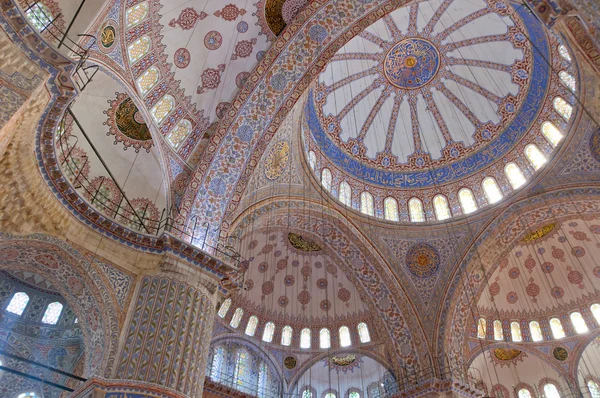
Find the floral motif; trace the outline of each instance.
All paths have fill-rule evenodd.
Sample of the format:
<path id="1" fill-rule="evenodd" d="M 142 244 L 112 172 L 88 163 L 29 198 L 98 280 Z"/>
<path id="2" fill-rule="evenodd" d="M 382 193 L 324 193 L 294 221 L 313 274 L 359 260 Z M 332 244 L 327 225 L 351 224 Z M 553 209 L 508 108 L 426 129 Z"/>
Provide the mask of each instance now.
<path id="1" fill-rule="evenodd" d="M 173 19 L 169 22 L 169 26 L 172 27 L 180 26 L 184 30 L 189 30 L 194 28 L 198 20 L 203 20 L 209 15 L 204 12 L 197 13 L 193 8 L 189 7 L 184 9 L 183 9 L 181 13 L 177 19 Z"/>
<path id="2" fill-rule="evenodd" d="M 236 5 L 232 4 L 228 4 L 230 5 L 227 5 L 221 10 L 215 12 L 214 15 L 218 17 L 222 17 L 224 20 L 229 21 L 233 21 L 239 17 L 237 16 L 241 16 L 245 15 L 246 11 L 245 9 L 239 9 Z"/>
<path id="3" fill-rule="evenodd" d="M 406 255 L 406 265 L 410 272 L 416 276 L 423 278 L 431 276 L 438 270 L 440 263 L 440 257 L 438 251 L 432 246 L 425 243 L 417 243 L 409 249 Z"/>
<path id="4" fill-rule="evenodd" d="M 249 57 L 252 53 L 253 47 L 257 42 L 257 38 L 253 38 L 250 40 L 242 40 L 238 42 L 235 46 L 235 50 L 231 57 L 231 60 L 235 60 L 241 58 L 245 58 Z"/>
<path id="5" fill-rule="evenodd" d="M 191 59 L 190 51 L 185 48 L 180 48 L 175 52 L 174 57 L 174 63 L 177 68 L 182 69 L 186 68 L 189 64 Z"/>
<path id="6" fill-rule="evenodd" d="M 216 50 L 220 48 L 222 44 L 222 35 L 217 31 L 214 31 L 214 30 L 207 33 L 204 39 L 204 44 L 207 49 L 212 50 Z"/>
<path id="7" fill-rule="evenodd" d="M 123 143 L 125 149 L 133 146 L 136 152 L 143 147 L 148 153 L 153 145 L 152 137 L 146 123 L 134 102 L 126 93 L 117 93 L 117 98 L 114 100 L 109 100 L 110 108 L 104 112 L 108 117 L 107 121 L 103 124 L 110 126 L 109 132 L 106 135 L 113 135 L 115 139 L 114 144 Z"/>
<path id="8" fill-rule="evenodd" d="M 213 90 L 217 88 L 221 82 L 221 75 L 225 69 L 225 64 L 220 64 L 216 69 L 212 68 L 208 68 L 203 71 L 201 77 L 202 85 L 197 88 L 197 94 L 201 94 L 209 90 Z"/>

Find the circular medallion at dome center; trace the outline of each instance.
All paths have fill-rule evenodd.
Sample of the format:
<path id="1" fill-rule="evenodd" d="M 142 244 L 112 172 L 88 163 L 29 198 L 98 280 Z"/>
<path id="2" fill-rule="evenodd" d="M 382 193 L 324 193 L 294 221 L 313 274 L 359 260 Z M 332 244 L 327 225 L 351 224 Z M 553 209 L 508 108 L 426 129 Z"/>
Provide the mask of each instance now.
<path id="1" fill-rule="evenodd" d="M 384 62 L 383 67 L 386 78 L 394 86 L 401 89 L 417 89 L 427 84 L 435 77 L 440 65 L 440 58 L 439 53 L 433 44 L 424 39 L 418 38 L 409 38 L 399 42 L 393 46 L 386 56 Z"/>

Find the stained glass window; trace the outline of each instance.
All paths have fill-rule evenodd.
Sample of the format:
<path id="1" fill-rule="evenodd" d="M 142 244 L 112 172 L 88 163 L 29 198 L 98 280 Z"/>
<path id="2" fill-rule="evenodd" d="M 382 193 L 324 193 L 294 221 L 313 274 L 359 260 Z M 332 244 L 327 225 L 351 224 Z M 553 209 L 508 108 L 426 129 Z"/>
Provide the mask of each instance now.
<path id="1" fill-rule="evenodd" d="M 325 396 L 325 398 L 336 398 L 336 394 L 334 393 L 327 393 Z"/>
<path id="2" fill-rule="evenodd" d="M 499 341 L 502 340 L 503 340 L 503 331 L 502 324 L 500 320 L 495 320 L 493 325 L 494 327 L 494 339 Z"/>
<path id="3" fill-rule="evenodd" d="M 516 163 L 510 162 L 505 167 L 505 173 L 513 189 L 517 189 L 526 183 L 526 179 L 518 165 Z"/>
<path id="4" fill-rule="evenodd" d="M 410 221 L 415 222 L 423 222 L 425 221 L 425 217 L 424 215 L 422 202 L 419 199 L 415 198 L 411 198 L 408 203 L 410 217 Z"/>
<path id="5" fill-rule="evenodd" d="M 437 220 L 441 220 L 440 221 L 448 219 L 451 217 L 450 209 L 446 197 L 442 195 L 435 196 L 433 201 L 434 209 L 436 216 Z"/>
<path id="6" fill-rule="evenodd" d="M 232 302 L 230 298 L 227 298 L 222 304 L 218 312 L 218 316 L 223 319 L 226 315 L 230 307 Z"/>
<path id="7" fill-rule="evenodd" d="M 309 165 L 313 171 L 316 167 L 316 156 L 314 152 L 313 151 L 309 151 L 308 156 Z"/>
<path id="8" fill-rule="evenodd" d="M 302 393 L 302 398 L 313 398 L 313 395 L 311 391 L 307 388 Z"/>
<path id="9" fill-rule="evenodd" d="M 42 31 L 45 28 L 50 24 L 53 17 L 52 13 L 49 8 L 40 2 L 38 2 L 28 9 L 25 14 L 27 18 L 38 32 Z"/>
<path id="10" fill-rule="evenodd" d="M 351 392 L 348 396 L 348 398 L 360 398 L 360 394 L 358 392 L 355 391 Z"/>
<path id="11" fill-rule="evenodd" d="M 300 348 L 308 349 L 311 345 L 311 333 L 310 329 L 306 328 L 305 328 L 301 330 L 300 341 Z"/>
<path id="12" fill-rule="evenodd" d="M 331 190 L 332 180 L 332 175 L 329 169 L 325 168 L 322 171 L 321 181 L 322 185 L 325 189 L 325 190 L 329 191 Z"/>
<path id="13" fill-rule="evenodd" d="M 374 216 L 374 202 L 373 197 L 370 193 L 366 192 L 362 192 L 361 195 L 361 212 L 368 215 L 373 216 Z"/>
<path id="14" fill-rule="evenodd" d="M 541 341 L 543 340 L 543 336 L 540 325 L 537 321 L 531 321 L 529 324 L 530 331 L 532 339 L 535 342 Z"/>
<path id="15" fill-rule="evenodd" d="M 231 327 L 236 328 L 238 327 L 242 319 L 244 312 L 242 308 L 237 308 L 231 320 L 230 325 Z"/>
<path id="16" fill-rule="evenodd" d="M 7 306 L 6 311 L 18 315 L 22 315 L 29 301 L 29 297 L 26 293 L 22 292 L 17 292 L 12 298 Z"/>
<path id="17" fill-rule="evenodd" d="M 156 84 L 160 78 L 160 73 L 158 69 L 154 65 L 148 69 L 137 79 L 137 83 L 141 93 L 144 97 Z"/>
<path id="18" fill-rule="evenodd" d="M 592 313 L 595 318 L 597 323 L 600 324 L 600 304 L 596 304 L 598 303 L 591 305 L 590 309 Z"/>
<path id="19" fill-rule="evenodd" d="M 459 192 L 458 197 L 459 195 L 459 200 L 462 210 L 464 214 L 468 214 L 473 212 L 477 210 L 477 205 L 473 194 L 471 190 L 467 188 L 462 188 Z"/>
<path id="20" fill-rule="evenodd" d="M 560 56 L 567 61 L 571 63 L 572 59 L 569 52 L 565 46 L 560 44 L 558 48 Z"/>
<path id="21" fill-rule="evenodd" d="M 561 71 L 560 73 L 559 71 L 559 77 L 562 82 L 573 92 L 575 92 L 576 88 L 576 83 L 575 79 L 572 75 L 565 71 Z"/>
<path id="22" fill-rule="evenodd" d="M 477 328 L 477 337 L 482 339 L 485 338 L 486 338 L 487 333 L 486 329 L 487 325 L 486 319 L 484 318 L 479 318 Z"/>
<path id="23" fill-rule="evenodd" d="M 245 330 L 245 334 L 249 336 L 254 336 L 258 323 L 258 318 L 255 316 L 251 316 L 248 322 Z"/>
<path id="24" fill-rule="evenodd" d="M 248 367 L 249 357 L 248 359 L 249 354 L 245 350 L 241 349 L 237 352 L 236 358 L 235 369 L 235 382 L 239 387 L 245 384 L 247 380 L 249 371 L 249 365 Z"/>
<path id="25" fill-rule="evenodd" d="M 340 184 L 339 191 L 339 198 L 340 202 L 341 202 L 347 206 L 351 206 L 351 199 L 352 195 L 350 186 L 346 181 L 342 181 Z"/>
<path id="26" fill-rule="evenodd" d="M 160 99 L 154 106 L 151 110 L 151 114 L 156 123 L 160 124 L 173 109 L 175 105 L 175 102 L 172 96 L 166 95 Z"/>
<path id="27" fill-rule="evenodd" d="M 486 177 L 482 183 L 482 187 L 485 193 L 487 199 L 490 204 L 496 203 L 502 199 L 503 195 L 495 179 L 491 177 Z"/>
<path id="28" fill-rule="evenodd" d="M 384 215 L 386 220 L 395 221 L 399 221 L 398 205 L 397 201 L 393 198 L 389 197 L 384 200 L 384 205 L 385 213 Z"/>
<path id="29" fill-rule="evenodd" d="M 191 122 L 183 118 L 172 131 L 167 135 L 166 139 L 171 145 L 174 149 L 178 149 L 185 140 L 188 137 L 192 130 L 192 126 Z"/>
<path id="30" fill-rule="evenodd" d="M 549 323 L 550 323 L 551 330 L 554 338 L 557 339 L 563 338 L 565 337 L 565 333 L 561 322 L 558 318 L 552 318 Z"/>
<path id="31" fill-rule="evenodd" d="M 570 314 L 570 318 L 576 332 L 579 334 L 585 333 L 589 331 L 585 321 L 582 316 L 580 312 L 574 312 Z"/>
<path id="32" fill-rule="evenodd" d="M 588 388 L 591 396 L 593 398 L 600 398 L 600 389 L 597 383 L 593 380 L 589 380 L 587 383 Z"/>
<path id="33" fill-rule="evenodd" d="M 517 342 L 518 342 L 522 341 L 522 337 L 520 325 L 518 322 L 511 322 L 511 335 L 512 341 Z"/>
<path id="34" fill-rule="evenodd" d="M 341 326 L 339 330 L 340 346 L 343 347 L 347 347 L 351 346 L 351 342 L 350 331 L 348 327 L 346 326 Z"/>
<path id="35" fill-rule="evenodd" d="M 357 327 L 360 341 L 362 343 L 367 343 L 371 341 L 370 335 L 367 324 L 363 322 L 360 322 Z"/>
<path id="36" fill-rule="evenodd" d="M 265 328 L 263 332 L 262 340 L 266 342 L 272 342 L 275 328 L 275 326 L 273 322 L 268 322 L 265 326 Z"/>
<path id="37" fill-rule="evenodd" d="M 522 388 L 524 389 L 520 389 L 518 393 L 518 398 L 532 398 L 530 391 L 528 389 Z"/>
<path id="38" fill-rule="evenodd" d="M 38 398 L 38 395 L 34 392 L 27 392 L 23 393 L 22 392 L 19 396 L 18 394 L 18 398 Z"/>
<path id="39" fill-rule="evenodd" d="M 63 309 L 63 305 L 58 302 L 54 302 L 49 304 L 44 314 L 42 319 L 42 323 L 50 324 L 53 325 L 57 324 L 58 321 Z"/>
<path id="40" fill-rule="evenodd" d="M 269 373 L 268 368 L 266 364 L 267 363 L 261 362 L 259 367 L 258 382 L 259 396 L 267 396 L 267 390 L 269 375 Z"/>
<path id="41" fill-rule="evenodd" d="M 533 168 L 537 170 L 543 166 L 546 163 L 547 159 L 535 144 L 528 144 L 525 149 L 525 154 Z"/>
<path id="42" fill-rule="evenodd" d="M 327 349 L 331 347 L 330 331 L 326 328 L 322 328 L 319 333 L 320 348 L 323 349 Z"/>
<path id="43" fill-rule="evenodd" d="M 128 50 L 130 62 L 133 64 L 147 54 L 150 49 L 151 41 L 149 37 L 143 36 L 128 46 Z"/>
<path id="44" fill-rule="evenodd" d="M 128 28 L 133 26 L 137 24 L 146 18 L 148 14 L 149 8 L 147 2 L 142 2 L 133 7 L 129 8 L 126 12 L 126 19 Z"/>
<path id="45" fill-rule="evenodd" d="M 544 392 L 545 398 L 560 398 L 560 395 L 557 388 L 554 384 L 550 383 L 544 385 Z"/>
<path id="46" fill-rule="evenodd" d="M 217 382 L 220 378 L 222 373 L 224 373 L 224 368 L 226 357 L 226 352 L 224 347 L 220 346 L 215 348 L 212 363 L 210 377 Z"/>
<path id="47" fill-rule="evenodd" d="M 292 338 L 293 330 L 291 326 L 287 325 L 286 327 L 285 325 L 282 331 L 281 344 L 284 346 L 290 346 Z"/>
<path id="48" fill-rule="evenodd" d="M 493 395 L 496 398 L 510 398 L 509 396 L 505 395 L 503 388 L 499 385 L 495 385 L 493 389 L 494 392 Z"/>
<path id="49" fill-rule="evenodd" d="M 557 127 L 552 123 L 546 120 L 542 125 L 541 129 L 544 136 L 547 140 L 552 146 L 552 147 L 556 147 L 561 140 L 563 139 L 563 135 Z"/>
<path id="50" fill-rule="evenodd" d="M 574 108 L 561 97 L 556 97 L 553 102 L 554 107 L 558 114 L 562 117 L 567 121 L 571 118 L 573 109 Z"/>

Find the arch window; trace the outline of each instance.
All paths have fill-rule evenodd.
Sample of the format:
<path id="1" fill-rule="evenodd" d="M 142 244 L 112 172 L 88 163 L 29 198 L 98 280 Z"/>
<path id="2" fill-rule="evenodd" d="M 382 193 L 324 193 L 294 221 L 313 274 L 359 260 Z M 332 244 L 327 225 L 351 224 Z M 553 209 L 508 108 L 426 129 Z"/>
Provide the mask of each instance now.
<path id="1" fill-rule="evenodd" d="M 249 370 L 248 361 L 249 363 L 248 353 L 244 350 L 239 350 L 236 355 L 235 372 L 235 383 L 240 387 L 245 384 L 248 378 Z"/>
<path id="2" fill-rule="evenodd" d="M 309 388 L 305 388 L 302 393 L 302 398 L 313 398 L 313 395 L 310 389 Z"/>
<path id="3" fill-rule="evenodd" d="M 331 340 L 330 333 L 329 329 L 325 328 L 322 328 L 319 333 L 319 344 L 321 349 L 327 349 L 331 347 Z"/>
<path id="4" fill-rule="evenodd" d="M 511 335 L 512 341 L 516 342 L 520 342 L 522 341 L 522 337 L 520 325 L 519 323 L 515 321 L 516 322 L 511 322 Z"/>
<path id="5" fill-rule="evenodd" d="M 25 13 L 26 17 L 38 32 L 40 32 L 49 26 L 51 22 L 53 17 L 52 13 L 48 7 L 40 2 L 38 2 L 29 8 Z"/>
<path id="6" fill-rule="evenodd" d="M 517 189 L 525 184 L 526 180 L 520 168 L 516 163 L 510 162 L 505 167 L 505 173 L 513 189 Z"/>
<path id="7" fill-rule="evenodd" d="M 535 144 L 528 144 L 525 149 L 525 154 L 530 163 L 535 170 L 539 169 L 545 164 L 547 160 L 543 153 L 539 149 Z"/>
<path id="8" fill-rule="evenodd" d="M 167 140 L 171 146 L 175 149 L 179 149 L 182 144 L 192 131 L 192 126 L 191 122 L 183 118 L 177 125 L 166 137 Z"/>
<path id="9" fill-rule="evenodd" d="M 563 139 L 563 135 L 557 127 L 552 123 L 548 121 L 544 121 L 546 122 L 542 123 L 541 130 L 544 136 L 547 140 L 552 146 L 552 147 L 556 147 L 561 140 Z"/>
<path id="10" fill-rule="evenodd" d="M 433 202 L 436 219 L 440 221 L 448 219 L 451 217 L 451 214 L 448 202 L 445 196 L 441 195 L 434 196 Z"/>
<path id="11" fill-rule="evenodd" d="M 562 117 L 567 121 L 571 118 L 573 109 L 574 108 L 561 97 L 556 97 L 553 102 L 554 108 L 558 114 Z"/>
<path id="12" fill-rule="evenodd" d="M 217 381 L 221 378 L 221 374 L 224 373 L 224 369 L 226 357 L 226 353 L 224 347 L 220 346 L 215 348 L 212 363 L 211 369 L 210 376 L 213 380 Z"/>
<path id="13" fill-rule="evenodd" d="M 153 66 L 148 69 L 137 79 L 137 83 L 140 91 L 144 97 L 156 84 L 159 81 L 160 75 L 159 69 Z"/>
<path id="14" fill-rule="evenodd" d="M 19 394 L 17 398 L 38 398 L 38 395 L 34 392 L 27 392 Z"/>
<path id="15" fill-rule="evenodd" d="M 482 339 L 485 338 L 486 338 L 487 333 L 486 331 L 487 323 L 485 318 L 479 318 L 477 328 L 477 337 Z"/>
<path id="16" fill-rule="evenodd" d="M 570 314 L 570 318 L 574 328 L 577 333 L 580 334 L 588 332 L 589 330 L 580 312 L 574 312 Z"/>
<path id="17" fill-rule="evenodd" d="M 133 26 L 137 24 L 143 20 L 148 16 L 149 7 L 147 2 L 142 2 L 133 7 L 129 8 L 126 12 L 126 22 L 128 28 Z"/>
<path id="18" fill-rule="evenodd" d="M 574 76 L 569 73 L 565 71 L 560 71 L 559 73 L 559 77 L 563 84 L 567 87 L 573 92 L 577 91 L 576 90 L 576 82 Z"/>
<path id="19" fill-rule="evenodd" d="M 596 304 L 598 303 L 591 305 L 590 309 L 597 323 L 600 324 L 600 304 Z"/>
<path id="20" fill-rule="evenodd" d="M 255 316 L 251 316 L 248 322 L 245 330 L 245 334 L 249 336 L 254 336 L 258 323 L 258 318 Z"/>
<path id="21" fill-rule="evenodd" d="M 543 336 L 540 325 L 537 321 L 531 321 L 529 324 L 530 331 L 531 337 L 534 342 L 542 341 L 543 340 Z"/>
<path id="22" fill-rule="evenodd" d="M 555 384 L 550 383 L 548 383 L 544 385 L 544 392 L 545 398 L 559 398 L 561 397 L 557 388 Z"/>
<path id="23" fill-rule="evenodd" d="M 322 186 L 328 191 L 331 191 L 332 179 L 332 175 L 330 170 L 326 168 L 325 167 L 322 171 L 321 182 Z"/>
<path id="24" fill-rule="evenodd" d="M 128 46 L 128 52 L 130 61 L 132 64 L 136 62 L 146 55 L 150 49 L 151 43 L 151 39 L 147 36 L 143 36 Z"/>
<path id="25" fill-rule="evenodd" d="M 558 49 L 560 56 L 564 59 L 569 62 L 572 62 L 572 59 L 568 50 L 564 45 L 559 45 Z"/>
<path id="26" fill-rule="evenodd" d="M 491 177 L 486 177 L 482 183 L 482 187 L 485 193 L 487 199 L 489 204 L 497 203 L 502 199 L 503 195 L 495 179 Z"/>
<path id="27" fill-rule="evenodd" d="M 238 327 L 242 319 L 244 312 L 242 308 L 237 308 L 231 320 L 230 325 L 231 327 L 236 328 Z"/>
<path id="28" fill-rule="evenodd" d="M 265 326 L 263 333 L 262 340 L 269 343 L 272 342 L 274 334 L 275 326 L 273 322 L 268 322 Z"/>
<path id="29" fill-rule="evenodd" d="M 347 347 L 351 346 L 351 340 L 350 331 L 348 327 L 346 326 L 341 326 L 339 330 L 340 346 L 343 347 Z"/>
<path id="30" fill-rule="evenodd" d="M 525 388 L 523 388 L 518 391 L 518 398 L 532 398 L 531 394 L 529 390 Z"/>
<path id="31" fill-rule="evenodd" d="M 551 328 L 552 334 L 555 339 L 560 339 L 565 337 L 565 333 L 561 322 L 558 318 L 552 318 L 549 323 Z"/>
<path id="32" fill-rule="evenodd" d="M 399 221 L 398 205 L 397 201 L 393 198 L 389 197 L 384 200 L 384 215 L 386 220 L 395 221 Z"/>
<path id="33" fill-rule="evenodd" d="M 589 380 L 587 383 L 588 389 L 592 398 L 600 398 L 600 388 L 597 383 L 593 380 Z"/>
<path id="34" fill-rule="evenodd" d="M 503 340 L 504 336 L 503 335 L 503 331 L 502 324 L 500 320 L 495 320 L 493 325 L 494 327 L 494 339 L 498 341 Z"/>
<path id="35" fill-rule="evenodd" d="M 334 393 L 330 393 L 332 392 L 328 393 L 325 396 L 325 398 L 337 398 L 336 394 Z"/>
<path id="36" fill-rule="evenodd" d="M 373 216 L 374 216 L 374 202 L 373 197 L 370 193 L 366 192 L 362 192 L 361 195 L 361 212 L 368 215 Z"/>
<path id="37" fill-rule="evenodd" d="M 311 332 L 309 328 L 305 328 L 301 330 L 300 341 L 300 348 L 307 349 L 311 347 Z"/>
<path id="38" fill-rule="evenodd" d="M 371 341 L 370 335 L 367 324 L 363 322 L 360 322 L 357 327 L 360 341 L 362 343 L 367 343 Z"/>
<path id="39" fill-rule="evenodd" d="M 58 302 L 54 302 L 49 304 L 44 314 L 42 319 L 42 323 L 56 325 L 58 321 L 63 309 L 63 305 Z"/>
<path id="40" fill-rule="evenodd" d="M 231 306 L 232 300 L 229 298 L 222 303 L 222 304 L 218 312 L 218 316 L 221 318 L 224 318 L 227 314 Z"/>
<path id="41" fill-rule="evenodd" d="M 411 198 L 408 203 L 410 217 L 410 221 L 415 222 L 424 222 L 425 218 L 423 208 L 422 201 L 416 198 Z"/>
<path id="42" fill-rule="evenodd" d="M 21 316 L 26 308 L 29 301 L 29 297 L 26 293 L 22 292 L 16 292 L 10 301 L 8 306 L 5 310 L 16 315 Z"/>
<path id="43" fill-rule="evenodd" d="M 339 195 L 338 197 L 340 202 L 347 206 L 351 206 L 351 200 L 352 194 L 350 185 L 345 181 L 340 182 L 339 191 Z"/>
<path id="44" fill-rule="evenodd" d="M 172 96 L 168 95 L 165 95 L 157 102 L 151 110 L 151 114 L 154 120 L 157 124 L 161 124 L 169 113 L 172 111 L 175 105 L 175 102 Z"/>
<path id="45" fill-rule="evenodd" d="M 290 346 L 292 338 L 293 330 L 291 326 L 287 325 L 286 327 L 285 325 L 282 331 L 281 344 L 284 346 Z"/>
<path id="46" fill-rule="evenodd" d="M 308 159 L 310 168 L 314 171 L 316 167 L 316 161 L 317 163 L 316 155 L 314 151 L 309 151 L 308 154 Z"/>
<path id="47" fill-rule="evenodd" d="M 360 398 L 360 393 L 356 391 L 352 391 L 354 392 L 350 392 L 350 395 L 349 393 L 348 398 Z"/>
<path id="48" fill-rule="evenodd" d="M 268 396 L 267 385 L 268 387 L 269 371 L 267 365 L 263 362 L 260 363 L 258 378 L 258 386 L 259 396 Z"/>
<path id="49" fill-rule="evenodd" d="M 459 200 L 462 210 L 464 214 L 469 214 L 477 210 L 477 205 L 472 191 L 468 188 L 462 188 L 459 192 Z"/>

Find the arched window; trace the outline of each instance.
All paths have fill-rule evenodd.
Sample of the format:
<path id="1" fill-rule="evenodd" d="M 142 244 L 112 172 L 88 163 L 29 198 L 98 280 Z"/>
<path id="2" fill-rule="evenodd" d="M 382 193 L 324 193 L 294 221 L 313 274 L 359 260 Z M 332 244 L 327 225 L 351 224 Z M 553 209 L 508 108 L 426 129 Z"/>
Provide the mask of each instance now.
<path id="1" fill-rule="evenodd" d="M 491 177 L 486 177 L 482 183 L 482 187 L 485 193 L 488 203 L 492 204 L 497 202 L 502 199 L 503 195 L 495 179 Z"/>
<path id="2" fill-rule="evenodd" d="M 336 394 L 334 393 L 327 393 L 325 396 L 325 398 L 337 398 Z"/>
<path id="3" fill-rule="evenodd" d="M 218 381 L 223 377 L 221 377 L 225 370 L 226 352 L 224 347 L 220 346 L 215 348 L 211 367 L 210 376 L 213 380 Z"/>
<path id="4" fill-rule="evenodd" d="M 27 392 L 19 394 L 17 398 L 38 398 L 38 395 L 34 392 Z"/>
<path id="5" fill-rule="evenodd" d="M 361 212 L 368 215 L 373 216 L 374 216 L 374 204 L 373 197 L 370 193 L 366 192 L 362 192 L 361 195 Z"/>
<path id="6" fill-rule="evenodd" d="M 160 73 L 158 69 L 154 65 L 148 69 L 137 79 L 137 83 L 141 93 L 144 97 L 156 84 L 160 78 Z"/>
<path id="7" fill-rule="evenodd" d="M 269 374 L 269 370 L 265 362 L 261 362 L 259 367 L 258 382 L 258 388 L 259 396 L 267 396 L 269 395 L 267 390 L 268 388 Z"/>
<path id="8" fill-rule="evenodd" d="M 126 12 L 126 19 L 127 27 L 129 28 L 137 24 L 146 18 L 148 14 L 149 9 L 147 1 L 140 3 L 133 7 L 129 8 Z"/>
<path id="9" fill-rule="evenodd" d="M 308 388 L 307 388 L 303 390 L 301 398 L 313 398 L 313 395 L 310 389 Z"/>
<path id="10" fill-rule="evenodd" d="M 7 305 L 6 311 L 21 316 L 27 306 L 29 300 L 29 296 L 23 292 L 16 292 L 10 301 L 8 307 Z"/>
<path id="11" fill-rule="evenodd" d="M 529 324 L 530 331 L 532 340 L 535 342 L 541 341 L 543 340 L 543 336 L 540 325 L 537 321 L 531 321 Z"/>
<path id="12" fill-rule="evenodd" d="M 525 184 L 526 180 L 519 166 L 515 163 L 511 162 L 505 166 L 505 173 L 513 189 L 517 189 Z"/>
<path id="13" fill-rule="evenodd" d="M 564 45 L 559 45 L 558 49 L 559 51 L 560 56 L 564 59 L 569 62 L 572 62 L 572 59 L 568 50 L 567 49 Z"/>
<path id="14" fill-rule="evenodd" d="M 51 10 L 45 5 L 40 2 L 37 2 L 26 11 L 25 14 L 26 17 L 31 23 L 38 32 L 40 32 L 49 26 L 53 18 Z"/>
<path id="15" fill-rule="evenodd" d="M 179 149 L 181 145 L 189 135 L 192 130 L 192 126 L 191 122 L 185 119 L 180 120 L 177 125 L 166 137 L 167 140 L 175 150 Z"/>
<path id="16" fill-rule="evenodd" d="M 292 327 L 288 325 L 285 325 L 282 331 L 281 344 L 284 346 L 290 346 L 291 344 L 292 337 L 293 331 Z"/>
<path id="17" fill-rule="evenodd" d="M 544 385 L 544 392 L 545 398 L 559 398 L 561 397 L 557 388 L 554 384 L 550 383 L 548 383 Z"/>
<path id="18" fill-rule="evenodd" d="M 231 307 L 231 300 L 229 297 L 227 300 L 223 301 L 223 304 L 221 304 L 221 308 L 219 308 L 219 312 L 216 314 L 218 314 L 220 318 L 225 318 L 225 316 L 229 310 L 229 307 Z"/>
<path id="19" fill-rule="evenodd" d="M 236 328 L 238 327 L 242 319 L 244 312 L 242 308 L 237 308 L 231 320 L 230 325 L 231 327 Z"/>
<path id="20" fill-rule="evenodd" d="M 525 154 L 530 163 L 535 170 L 537 170 L 543 166 L 546 163 L 547 159 L 535 144 L 528 144 L 525 149 Z"/>
<path id="21" fill-rule="evenodd" d="M 367 343 L 371 341 L 371 340 L 367 324 L 363 322 L 360 322 L 357 327 L 360 341 L 362 343 Z"/>
<path id="22" fill-rule="evenodd" d="M 348 396 L 348 398 L 360 398 L 360 393 L 359 393 L 355 391 L 351 392 Z"/>
<path id="23" fill-rule="evenodd" d="M 311 347 L 311 332 L 309 328 L 305 328 L 301 330 L 300 341 L 300 348 L 307 349 Z"/>
<path id="24" fill-rule="evenodd" d="M 258 318 L 255 316 L 251 316 L 248 322 L 245 330 L 245 334 L 249 336 L 254 336 L 258 323 Z"/>
<path id="25" fill-rule="evenodd" d="M 332 175 L 329 169 L 325 168 L 322 171 L 321 181 L 322 185 L 325 189 L 325 190 L 329 191 L 331 190 L 332 180 Z"/>
<path id="26" fill-rule="evenodd" d="M 317 161 L 315 152 L 311 151 L 308 152 L 308 157 L 309 165 L 313 171 L 315 170 Z"/>
<path id="27" fill-rule="evenodd" d="M 329 329 L 325 328 L 322 328 L 319 333 L 319 337 L 320 347 L 322 349 L 327 349 L 331 347 L 331 342 L 330 333 Z"/>
<path id="28" fill-rule="evenodd" d="M 423 210 L 423 206 L 421 200 L 420 200 L 416 198 L 413 198 L 409 200 L 408 204 L 409 208 L 410 220 L 412 222 L 424 222 L 425 218 Z"/>
<path id="29" fill-rule="evenodd" d="M 351 206 L 352 191 L 350 186 L 346 181 L 342 181 L 340 184 L 339 189 L 339 195 L 338 197 L 340 202 L 341 202 L 347 206 Z"/>
<path id="30" fill-rule="evenodd" d="M 512 341 L 516 342 L 520 342 L 522 341 L 522 337 L 520 325 L 518 322 L 514 321 L 515 322 L 511 322 L 511 335 Z"/>
<path id="31" fill-rule="evenodd" d="M 63 309 L 63 305 L 58 302 L 54 302 L 49 304 L 44 314 L 42 319 L 42 323 L 56 325 L 58 321 Z"/>
<path id="32" fill-rule="evenodd" d="M 600 398 L 600 389 L 597 383 L 593 380 L 589 380 L 587 383 L 588 388 L 591 396 L 593 398 Z"/>
<path id="33" fill-rule="evenodd" d="M 494 327 L 494 339 L 499 341 L 502 340 L 503 340 L 503 331 L 502 324 L 500 320 L 495 320 L 493 325 Z"/>
<path id="34" fill-rule="evenodd" d="M 436 195 L 433 200 L 434 210 L 436 215 L 436 219 L 442 221 L 450 218 L 451 214 L 448 202 L 445 196 L 441 195 Z"/>
<path id="35" fill-rule="evenodd" d="M 532 398 L 530 391 L 527 389 L 523 388 L 518 391 L 518 398 Z"/>
<path id="36" fill-rule="evenodd" d="M 585 333 L 589 331 L 589 330 L 580 312 L 574 312 L 570 314 L 570 318 L 576 332 L 579 334 Z"/>
<path id="37" fill-rule="evenodd" d="M 555 148 L 562 139 L 563 139 L 563 135 L 554 124 L 548 121 L 544 121 L 546 122 L 542 123 L 541 129 L 544 136 L 550 144 Z"/>
<path id="38" fill-rule="evenodd" d="M 151 43 L 151 39 L 147 36 L 143 36 L 128 46 L 128 52 L 130 61 L 132 64 L 136 62 L 146 55 L 150 49 Z"/>
<path id="39" fill-rule="evenodd" d="M 477 205 L 473 194 L 471 190 L 467 188 L 462 188 L 459 192 L 459 200 L 462 210 L 464 214 L 468 214 L 473 212 L 477 210 Z"/>
<path id="40" fill-rule="evenodd" d="M 576 83 L 575 79 L 572 75 L 565 71 L 561 71 L 560 73 L 559 71 L 559 77 L 563 84 L 569 88 L 572 92 L 576 92 Z"/>
<path id="41" fill-rule="evenodd" d="M 477 337 L 482 339 L 486 338 L 487 333 L 486 329 L 487 325 L 487 323 L 485 318 L 479 318 L 477 328 Z"/>
<path id="42" fill-rule="evenodd" d="M 268 322 L 265 326 L 263 333 L 262 340 L 269 343 L 272 342 L 275 328 L 275 326 L 273 322 Z"/>
<path id="43" fill-rule="evenodd" d="M 600 304 L 596 304 L 598 303 L 591 305 L 590 309 L 597 323 L 600 324 Z"/>
<path id="44" fill-rule="evenodd" d="M 556 318 L 552 318 L 549 323 L 551 328 L 552 334 L 555 339 L 560 339 L 565 337 L 565 333 L 561 322 L 560 319 Z"/>
<path id="45" fill-rule="evenodd" d="M 157 124 L 161 124 L 173 109 L 175 105 L 175 101 L 171 95 L 164 95 L 154 106 L 150 112 L 154 120 Z"/>
<path id="46" fill-rule="evenodd" d="M 572 115 L 573 107 L 568 103 L 561 97 L 556 97 L 553 102 L 554 107 L 557 113 L 567 121 L 569 121 Z"/>
<path id="47" fill-rule="evenodd" d="M 386 220 L 395 221 L 399 221 L 398 205 L 397 201 L 393 198 L 389 197 L 384 200 L 384 205 L 385 213 L 384 215 Z"/>
<path id="48" fill-rule="evenodd" d="M 249 355 L 244 349 L 240 349 L 236 355 L 235 369 L 234 373 L 235 379 L 235 385 L 240 386 L 245 385 L 248 380 L 249 373 Z"/>
<path id="49" fill-rule="evenodd" d="M 340 347 L 347 347 L 351 346 L 351 340 L 350 331 L 348 327 L 347 326 L 343 326 L 339 328 Z"/>

